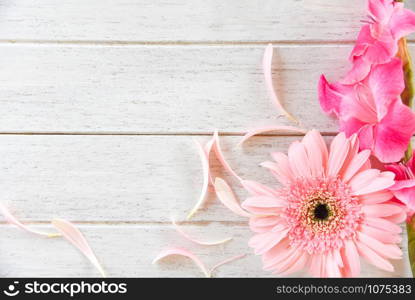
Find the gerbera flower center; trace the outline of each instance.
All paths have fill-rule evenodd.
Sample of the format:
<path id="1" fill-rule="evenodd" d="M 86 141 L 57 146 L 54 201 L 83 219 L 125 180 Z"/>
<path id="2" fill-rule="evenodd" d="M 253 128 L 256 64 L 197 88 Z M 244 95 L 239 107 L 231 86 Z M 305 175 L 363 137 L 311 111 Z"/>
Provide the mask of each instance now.
<path id="1" fill-rule="evenodd" d="M 323 221 L 327 219 L 328 218 L 330 213 L 330 209 L 327 204 L 323 203 L 318 203 L 315 207 L 313 212 L 314 216 L 314 219 L 318 221 L 323 220 Z"/>
<path id="2" fill-rule="evenodd" d="M 291 228 L 289 235 L 290 242 L 292 246 L 303 248 L 310 253 L 320 253 L 332 249 L 336 249 L 341 247 L 344 240 L 354 237 L 356 230 L 360 223 L 362 213 L 357 199 L 351 195 L 349 187 L 338 178 L 298 178 L 292 185 L 283 192 L 281 196 L 287 199 L 289 205 L 283 214 Z"/>

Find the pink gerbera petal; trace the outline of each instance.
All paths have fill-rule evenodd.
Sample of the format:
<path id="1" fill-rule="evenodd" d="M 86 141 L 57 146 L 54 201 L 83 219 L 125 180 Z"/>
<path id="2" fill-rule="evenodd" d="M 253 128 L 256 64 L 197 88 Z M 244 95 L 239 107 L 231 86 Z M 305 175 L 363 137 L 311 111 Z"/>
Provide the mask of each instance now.
<path id="1" fill-rule="evenodd" d="M 283 154 L 272 153 L 277 163 L 268 162 L 265 166 L 284 179 L 284 186 L 276 190 L 267 188 L 262 185 L 244 184 L 251 195 L 241 206 L 251 212 L 250 227 L 256 234 L 252 237 L 249 243 L 257 255 L 262 255 L 264 269 L 285 275 L 307 267 L 313 276 L 325 277 L 360 276 L 360 257 L 364 257 L 377 267 L 390 271 L 394 270 L 388 259 L 398 259 L 401 255 L 398 245 L 401 228 L 396 224 L 403 221 L 402 215 L 404 211 L 401 204 L 391 200 L 392 195 L 388 188 L 393 185 L 395 175 L 391 172 L 382 172 L 376 169 L 371 169 L 369 161 L 369 150 L 359 151 L 359 141 L 356 135 L 346 138 L 345 134 L 339 134 L 333 139 L 329 154 L 319 132 L 313 131 L 306 134 L 302 142 L 295 142 L 290 146 L 288 157 Z"/>

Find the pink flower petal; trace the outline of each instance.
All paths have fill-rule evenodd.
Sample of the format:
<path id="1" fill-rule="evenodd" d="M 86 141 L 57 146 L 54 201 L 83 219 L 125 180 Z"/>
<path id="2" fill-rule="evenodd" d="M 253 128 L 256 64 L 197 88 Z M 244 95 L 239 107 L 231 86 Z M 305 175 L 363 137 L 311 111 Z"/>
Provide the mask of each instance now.
<path id="1" fill-rule="evenodd" d="M 216 177 L 214 186 L 216 194 L 221 202 L 230 210 L 236 214 L 240 216 L 246 217 L 250 217 L 253 215 L 243 210 L 240 204 L 236 198 L 232 190 L 228 184 L 227 185 L 226 181 L 218 177 Z"/>
<path id="2" fill-rule="evenodd" d="M 224 260 L 220 262 L 213 266 L 210 270 L 210 274 L 212 274 L 215 270 L 221 266 L 232 262 L 243 258 L 246 257 L 246 254 L 242 254 L 240 255 L 234 256 Z"/>
<path id="3" fill-rule="evenodd" d="M 345 243 L 344 247 L 342 250 L 342 258 L 345 265 L 345 268 L 349 271 L 347 272 L 350 277 L 358 277 L 360 274 L 360 269 L 361 267 L 359 254 L 355 244 L 352 240 L 346 240 Z"/>
<path id="4" fill-rule="evenodd" d="M 342 101 L 342 96 L 335 88 L 335 87 L 328 82 L 324 75 L 321 75 L 318 85 L 318 93 L 320 105 L 323 112 L 329 115 L 333 114 L 338 116 L 340 111 L 340 105 Z"/>
<path id="5" fill-rule="evenodd" d="M 400 234 L 402 231 L 401 227 L 392 222 L 387 220 L 383 218 L 377 218 L 367 217 L 369 218 L 365 218 L 364 223 L 375 228 L 389 232 L 397 234 Z"/>
<path id="6" fill-rule="evenodd" d="M 402 239 L 399 235 L 395 234 L 385 234 L 385 231 L 366 225 L 362 224 L 364 225 L 361 225 L 361 232 L 365 234 L 374 238 L 383 243 L 390 244 L 400 243 Z"/>
<path id="7" fill-rule="evenodd" d="M 393 244 L 385 244 L 374 238 L 361 232 L 357 232 L 358 240 L 364 244 L 382 257 L 386 258 L 395 259 L 401 259 L 402 257 L 402 252 L 398 246 Z"/>
<path id="8" fill-rule="evenodd" d="M 399 206 L 395 204 L 388 204 L 384 203 L 386 204 L 365 205 L 362 206 L 362 212 L 366 215 L 372 217 L 385 217 L 401 213 L 403 209 Z"/>
<path id="9" fill-rule="evenodd" d="M 266 186 L 261 184 L 254 181 L 246 180 L 244 180 L 240 182 L 246 190 L 252 195 L 256 196 L 259 195 L 276 196 L 278 195 L 275 190 L 272 189 Z"/>
<path id="10" fill-rule="evenodd" d="M 396 99 L 390 106 L 387 113 L 380 123 L 376 126 L 375 137 L 374 154 L 381 162 L 390 163 L 399 161 L 404 155 L 409 143 L 410 139 L 415 132 L 415 115 L 410 109 L 402 103 L 400 99 Z"/>
<path id="11" fill-rule="evenodd" d="M 187 233 L 173 220 L 172 219 L 172 223 L 175 230 L 182 236 L 186 239 L 196 244 L 206 246 L 211 246 L 223 244 L 228 242 L 232 240 L 233 238 L 231 237 L 218 240 L 206 241 L 202 241 L 191 236 Z"/>
<path id="12" fill-rule="evenodd" d="M 272 44 L 269 44 L 266 48 L 264 52 L 263 61 L 263 70 L 265 81 L 265 83 L 271 98 L 278 108 L 286 117 L 295 122 L 298 123 L 298 121 L 290 114 L 286 111 L 279 100 L 277 96 L 273 85 L 272 74 L 272 66 L 273 48 Z"/>
<path id="13" fill-rule="evenodd" d="M 330 147 L 330 151 L 328 163 L 328 168 L 327 172 L 328 176 L 336 177 L 341 169 L 348 154 L 350 148 L 350 144 L 344 133 L 339 133 L 333 140 Z"/>
<path id="14" fill-rule="evenodd" d="M 199 267 L 206 277 L 211 277 L 211 275 L 203 263 L 198 257 L 188 250 L 183 248 L 170 248 L 160 252 L 158 256 L 153 260 L 153 264 L 164 258 L 172 255 L 176 255 L 183 256 L 189 258 Z"/>
<path id="15" fill-rule="evenodd" d="M 253 236 L 249 241 L 248 245 L 252 248 L 254 248 L 254 251 L 256 255 L 261 255 L 263 254 L 275 246 L 279 243 L 286 237 L 289 230 L 290 229 L 288 229 L 281 226 L 277 228 L 280 230 L 274 230 L 267 232 L 263 233 L 259 233 Z"/>
<path id="16" fill-rule="evenodd" d="M 392 264 L 388 261 L 380 256 L 374 251 L 364 244 L 358 241 L 356 241 L 356 245 L 359 253 L 363 257 L 370 263 L 375 266 L 383 270 L 390 271 L 388 272 L 393 272 L 394 268 Z"/>
<path id="17" fill-rule="evenodd" d="M 288 156 L 283 153 L 279 152 L 274 152 L 272 153 L 271 154 L 272 158 L 276 161 L 277 165 L 276 166 L 273 170 L 274 171 L 273 173 L 281 184 L 288 186 L 292 183 L 291 182 L 295 180 L 295 177 L 289 161 Z"/>
<path id="18" fill-rule="evenodd" d="M 414 32 L 415 30 L 415 14 L 413 11 L 406 9 L 401 8 L 403 7 L 398 7 L 395 11 L 395 13 L 391 16 L 390 23 L 390 27 L 393 35 L 395 39 L 399 39 L 408 35 Z M 403 3 L 397 3 L 397 5 L 401 4 Z"/>
<path id="19" fill-rule="evenodd" d="M 219 136 L 217 131 L 215 131 L 214 134 L 215 143 L 214 148 L 216 155 L 217 158 L 224 168 L 232 175 L 240 181 L 243 179 L 237 175 L 235 171 L 234 171 L 226 160 L 223 154 L 221 147 L 220 148 Z"/>
<path id="20" fill-rule="evenodd" d="M 209 183 L 210 179 L 209 178 L 210 174 L 209 169 L 209 163 L 207 155 L 203 147 L 200 143 L 195 140 L 200 158 L 202 163 L 203 181 L 201 193 L 197 202 L 190 212 L 187 217 L 187 219 L 190 219 L 204 203 L 205 201 L 208 190 Z"/>
<path id="21" fill-rule="evenodd" d="M 305 146 L 301 143 L 297 141 L 294 141 L 290 146 L 288 152 L 288 156 L 291 168 L 296 178 L 297 177 L 310 177 L 311 175 L 309 160 L 306 150 Z"/>
<path id="22" fill-rule="evenodd" d="M 377 65 L 373 66 L 368 79 L 368 84 L 376 104 L 378 121 L 382 120 L 387 113 L 392 100 L 398 98 L 404 89 L 405 88 L 404 79 L 403 69 L 401 60 L 394 57 L 391 61 L 385 64 Z"/>
<path id="23" fill-rule="evenodd" d="M 355 156 L 354 156 L 351 161 L 346 167 L 343 173 L 343 179 L 346 183 L 347 182 L 361 169 L 368 160 L 370 156 L 371 152 L 368 150 L 364 150 Z"/>
<path id="24" fill-rule="evenodd" d="M 357 174 L 351 179 L 349 183 L 351 186 L 353 191 L 353 195 L 360 196 L 358 195 L 368 194 L 386 189 L 394 184 L 394 174 L 391 172 L 385 171 L 387 172 L 381 172 L 376 169 L 368 169 Z"/>
<path id="25" fill-rule="evenodd" d="M 325 175 L 325 170 L 327 165 L 328 157 L 328 152 L 326 144 L 320 133 L 316 130 L 310 130 L 305 136 L 302 141 L 302 143 L 305 147 L 309 161 L 311 173 L 312 176 L 317 177 Z"/>
<path id="26" fill-rule="evenodd" d="M 305 134 L 307 130 L 298 127 L 288 126 L 276 126 L 278 125 L 272 126 L 273 125 L 270 126 L 260 127 L 247 132 L 239 143 L 238 145 L 240 145 L 250 138 L 256 135 L 272 132 L 283 133 L 291 134 L 294 133 Z"/>
<path id="27" fill-rule="evenodd" d="M 55 219 L 51 221 L 52 224 L 62 235 L 65 238 L 70 242 L 84 254 L 97 269 L 103 277 L 106 277 L 105 273 L 94 253 L 84 236 L 73 224 L 65 220 L 61 219 Z"/>
<path id="28" fill-rule="evenodd" d="M 370 204 L 374 204 L 381 203 L 385 202 L 389 200 L 393 197 L 393 194 L 391 192 L 387 191 L 379 191 L 381 192 L 377 192 L 361 195 L 360 194 L 359 199 L 362 204 L 366 204 L 366 205 Z"/>
<path id="29" fill-rule="evenodd" d="M 17 218 L 13 216 L 10 212 L 4 205 L 0 203 L 0 211 L 3 215 L 5 217 L 6 221 L 22 229 L 23 230 L 28 232 L 34 234 L 51 238 L 62 236 L 58 233 L 49 233 L 35 230 L 21 223 Z"/>

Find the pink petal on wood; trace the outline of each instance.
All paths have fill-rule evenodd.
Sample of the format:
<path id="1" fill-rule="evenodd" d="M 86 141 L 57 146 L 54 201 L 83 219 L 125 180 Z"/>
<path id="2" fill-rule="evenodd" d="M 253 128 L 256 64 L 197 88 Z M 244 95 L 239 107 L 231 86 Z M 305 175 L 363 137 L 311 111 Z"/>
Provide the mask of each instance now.
<path id="1" fill-rule="evenodd" d="M 198 257 L 188 250 L 183 248 L 170 248 L 160 252 L 158 256 L 153 260 L 153 264 L 164 258 L 168 256 L 175 255 L 177 255 L 187 257 L 191 259 L 202 271 L 207 278 L 211 277 L 210 273 L 207 269 L 204 264 Z"/>
<path id="2" fill-rule="evenodd" d="M 70 242 L 84 254 L 97 269 L 103 277 L 106 277 L 105 273 L 103 269 L 90 246 L 82 233 L 76 228 L 74 224 L 66 220 L 60 219 L 55 219 L 51 221 L 52 224 L 62 235 L 65 238 Z"/>
<path id="3" fill-rule="evenodd" d="M 286 111 L 279 100 L 277 96 L 273 85 L 272 74 L 272 66 L 273 48 L 272 44 L 269 44 L 266 48 L 264 52 L 263 61 L 263 70 L 265 81 L 266 86 L 271 98 L 278 108 L 286 117 L 295 122 L 298 123 L 298 122 L 291 114 Z"/>
<path id="4" fill-rule="evenodd" d="M 252 215 L 244 210 L 242 208 L 239 202 L 236 198 L 232 190 L 228 184 L 227 185 L 226 181 L 218 177 L 215 178 L 215 183 L 214 185 L 216 194 L 221 202 L 229 209 L 236 214 L 245 217 L 252 217 Z"/>
<path id="5" fill-rule="evenodd" d="M 218 268 L 221 266 L 229 263 L 243 258 L 246 257 L 247 254 L 243 254 L 235 256 L 234 256 L 230 258 L 224 260 L 220 262 L 213 266 L 210 270 L 210 275 Z"/>
<path id="6" fill-rule="evenodd" d="M 5 217 L 6 221 L 22 229 L 23 230 L 28 232 L 34 234 L 51 238 L 62 236 L 58 233 L 49 233 L 35 230 L 21 223 L 17 218 L 13 216 L 10 212 L 4 205 L 0 203 L 0 211 L 3 215 Z"/>
<path id="7" fill-rule="evenodd" d="M 249 131 L 244 135 L 242 139 L 239 143 L 238 146 L 242 144 L 253 136 L 265 133 L 273 132 L 280 133 L 294 133 L 305 134 L 307 131 L 304 129 L 297 127 L 290 126 L 286 126 L 270 125 L 271 126 L 266 126 L 257 128 Z"/>
<path id="8" fill-rule="evenodd" d="M 214 139 L 215 141 L 214 148 L 216 155 L 217 158 L 224 168 L 229 172 L 236 178 L 240 181 L 242 180 L 242 178 L 238 176 L 234 170 L 231 167 L 226 160 L 223 154 L 221 147 L 220 148 L 219 136 L 217 131 L 215 131 L 214 134 Z"/>
<path id="9" fill-rule="evenodd" d="M 202 241 L 195 238 L 191 236 L 187 233 L 173 220 L 172 219 L 172 223 L 175 230 L 182 236 L 186 239 L 190 241 L 199 245 L 210 246 L 219 245 L 228 242 L 234 238 L 231 237 L 222 239 L 214 241 Z"/>
<path id="10" fill-rule="evenodd" d="M 203 204 L 205 201 L 208 190 L 209 184 L 209 163 L 208 158 L 205 151 L 203 147 L 199 142 L 195 141 L 195 142 L 197 146 L 199 155 L 201 160 L 202 166 L 203 177 L 203 181 L 201 193 L 197 202 L 190 212 L 187 217 L 187 219 L 190 219 L 197 211 Z"/>

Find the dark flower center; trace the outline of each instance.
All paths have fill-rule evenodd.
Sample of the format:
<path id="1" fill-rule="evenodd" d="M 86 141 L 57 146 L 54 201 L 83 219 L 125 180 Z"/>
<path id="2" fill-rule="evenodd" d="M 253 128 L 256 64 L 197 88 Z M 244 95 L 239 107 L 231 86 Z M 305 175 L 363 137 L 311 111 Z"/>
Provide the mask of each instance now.
<path id="1" fill-rule="evenodd" d="M 315 219 L 320 220 L 326 220 L 329 216 L 329 212 L 330 214 L 329 207 L 326 205 L 328 204 L 320 203 L 316 205 L 314 209 L 314 215 Z"/>

